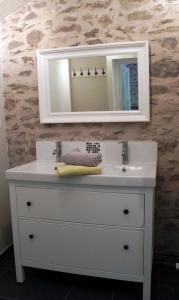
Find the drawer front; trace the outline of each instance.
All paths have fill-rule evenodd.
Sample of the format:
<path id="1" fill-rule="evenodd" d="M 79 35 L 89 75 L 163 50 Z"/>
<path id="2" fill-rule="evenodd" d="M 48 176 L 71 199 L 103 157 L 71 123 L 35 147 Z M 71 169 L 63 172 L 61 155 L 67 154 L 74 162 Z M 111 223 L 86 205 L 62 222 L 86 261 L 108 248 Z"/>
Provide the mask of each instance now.
<path id="1" fill-rule="evenodd" d="M 121 230 L 117 227 L 111 227 L 99 225 L 94 225 L 74 223 L 62 223 L 39 221 L 19 220 L 20 240 L 20 244 L 22 260 L 27 261 L 38 261 L 42 263 L 49 263 L 68 267 L 88 269 L 116 273 L 135 274 L 142 275 L 143 271 L 143 232 L 139 231 Z"/>
<path id="2" fill-rule="evenodd" d="M 144 223 L 144 195 L 140 194 L 125 194 L 89 191 L 81 190 L 67 190 L 30 188 L 16 187 L 17 196 L 18 216 L 56 220 L 60 220 L 76 222 L 111 225 L 124 226 L 129 226 L 142 227 Z"/>

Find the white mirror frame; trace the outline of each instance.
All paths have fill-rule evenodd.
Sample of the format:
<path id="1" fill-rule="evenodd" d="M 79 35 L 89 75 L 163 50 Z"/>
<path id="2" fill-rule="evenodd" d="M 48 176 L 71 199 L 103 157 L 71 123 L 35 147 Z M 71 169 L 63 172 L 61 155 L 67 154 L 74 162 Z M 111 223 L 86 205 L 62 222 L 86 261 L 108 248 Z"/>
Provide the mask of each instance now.
<path id="1" fill-rule="evenodd" d="M 40 118 L 40 123 L 64 123 L 109 122 L 146 122 L 150 120 L 150 111 L 149 88 L 149 46 L 148 41 L 140 41 L 138 42 L 132 42 L 108 44 L 104 44 L 85 46 L 70 47 L 66 48 L 38 50 L 37 53 L 38 88 L 39 96 Z M 49 78 L 48 61 L 51 60 L 92 56 L 120 55 L 121 54 L 135 54 L 138 62 L 138 80 L 139 110 L 129 111 L 109 111 L 77 112 L 65 112 L 55 113 L 50 111 L 50 99 Z"/>

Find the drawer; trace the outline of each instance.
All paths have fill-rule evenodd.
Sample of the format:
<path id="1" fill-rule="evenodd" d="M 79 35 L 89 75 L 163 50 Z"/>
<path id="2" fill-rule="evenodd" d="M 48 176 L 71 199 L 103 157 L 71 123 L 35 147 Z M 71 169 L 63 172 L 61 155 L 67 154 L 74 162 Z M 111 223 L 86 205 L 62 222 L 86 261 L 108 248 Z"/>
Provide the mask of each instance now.
<path id="1" fill-rule="evenodd" d="M 102 192 L 80 190 L 54 189 L 44 189 L 36 188 L 16 187 L 17 198 L 18 214 L 21 217 L 39 218 L 53 220 L 59 220 L 77 222 L 97 224 L 104 224 L 109 225 L 142 227 L 144 223 L 144 195 L 140 194 L 125 194 Z"/>
<path id="2" fill-rule="evenodd" d="M 21 255 L 23 261 L 37 261 L 42 263 L 59 265 L 74 268 L 88 269 L 115 273 L 136 274 L 141 275 L 143 271 L 143 231 L 122 230 L 115 226 L 109 227 L 109 226 L 86 224 L 60 222 L 60 223 L 55 222 L 24 220 L 19 220 L 20 243 Z"/>

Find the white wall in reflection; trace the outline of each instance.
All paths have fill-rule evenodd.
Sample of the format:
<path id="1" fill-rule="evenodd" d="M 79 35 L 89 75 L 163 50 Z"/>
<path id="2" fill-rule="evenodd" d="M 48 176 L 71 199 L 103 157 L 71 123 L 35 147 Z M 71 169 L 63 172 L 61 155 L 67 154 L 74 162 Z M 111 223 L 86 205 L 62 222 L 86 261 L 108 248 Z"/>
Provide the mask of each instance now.
<path id="1" fill-rule="evenodd" d="M 69 60 L 67 59 L 63 59 L 61 60 L 54 60 L 50 61 L 49 66 L 49 80 L 50 88 L 51 106 L 51 112 L 72 112 L 71 101 L 70 78 L 69 65 Z"/>

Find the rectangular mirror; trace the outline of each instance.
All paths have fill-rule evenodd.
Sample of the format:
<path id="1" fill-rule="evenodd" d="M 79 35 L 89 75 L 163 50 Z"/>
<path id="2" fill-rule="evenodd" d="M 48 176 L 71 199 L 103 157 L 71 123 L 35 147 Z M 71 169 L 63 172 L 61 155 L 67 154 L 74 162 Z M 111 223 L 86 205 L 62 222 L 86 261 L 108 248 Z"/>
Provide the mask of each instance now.
<path id="1" fill-rule="evenodd" d="M 40 119 L 41 123 L 61 123 L 84 122 L 132 122 L 149 121 L 149 69 L 148 42 L 137 42 L 96 45 L 47 50 L 37 50 L 38 83 L 40 111 Z"/>

